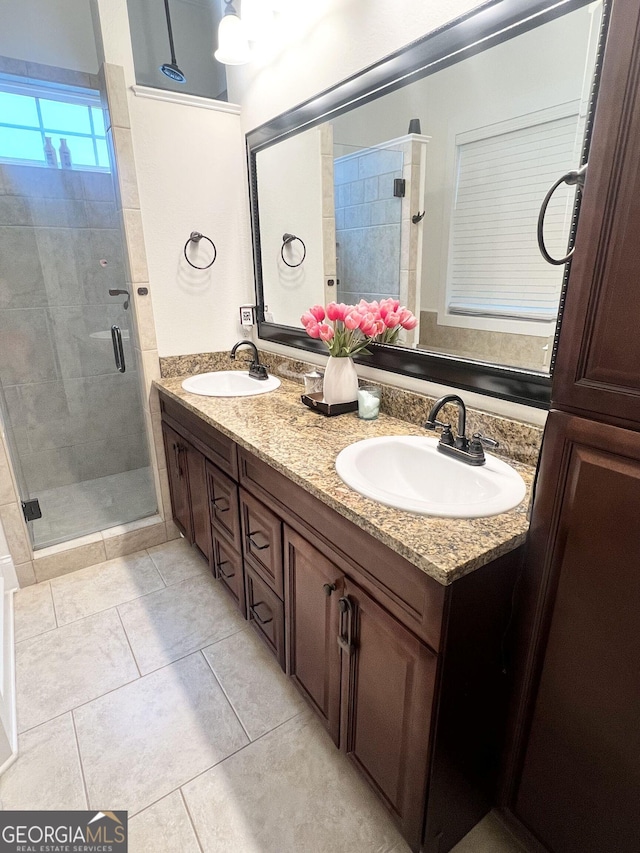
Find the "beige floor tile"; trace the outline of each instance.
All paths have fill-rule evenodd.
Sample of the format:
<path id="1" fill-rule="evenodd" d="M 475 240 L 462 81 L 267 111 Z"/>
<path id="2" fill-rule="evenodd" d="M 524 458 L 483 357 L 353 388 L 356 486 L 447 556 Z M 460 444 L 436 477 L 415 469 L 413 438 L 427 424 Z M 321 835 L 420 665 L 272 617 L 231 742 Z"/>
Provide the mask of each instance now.
<path id="1" fill-rule="evenodd" d="M 119 557 L 50 581 L 58 623 L 63 625 L 163 588 L 165 584 L 145 550 L 126 557 Z"/>
<path id="2" fill-rule="evenodd" d="M 207 563 L 185 539 L 177 539 L 155 547 L 149 548 L 148 553 L 167 585 L 175 584 L 189 578 L 204 575 L 210 576 L 211 572 Z"/>
<path id="3" fill-rule="evenodd" d="M 490 813 L 481 821 L 452 849 L 451 853 L 523 853 L 523 849 L 500 821 L 493 813 Z"/>
<path id="4" fill-rule="evenodd" d="M 19 737 L 19 752 L 17 760 L 0 778 L 0 800 L 3 810 L 54 810 L 58 809 L 73 810 L 83 810 L 87 808 L 77 746 L 71 714 L 67 713 L 33 729 Z"/>
<path id="5" fill-rule="evenodd" d="M 186 802 L 205 853 L 299 853 L 306 850 L 315 853 L 388 853 L 401 839 L 383 807 L 349 763 L 345 756 L 338 751 L 311 712 L 307 710 L 183 787 Z"/>
<path id="6" fill-rule="evenodd" d="M 282 671 L 273 656 L 252 630 L 245 630 L 206 648 L 203 652 L 250 738 L 254 740 L 308 707 L 292 683 Z"/>
<path id="7" fill-rule="evenodd" d="M 129 820 L 129 850 L 133 853 L 200 853 L 200 848 L 198 844 L 180 792 L 176 791 L 138 814 Z"/>
<path id="8" fill-rule="evenodd" d="M 56 628 L 56 623 L 51 592 L 49 582 L 36 584 L 17 591 L 14 596 L 15 636 L 15 641 L 18 642 L 51 630 Z"/>
<path id="9" fill-rule="evenodd" d="M 138 671 L 116 610 L 109 610 L 38 636 L 22 641 L 16 645 L 16 671 L 18 730 L 25 731 L 93 699 L 138 677 Z"/>
<path id="10" fill-rule="evenodd" d="M 202 655 L 198 652 L 82 707 L 74 712 L 83 767 L 91 806 L 116 810 L 123 809 L 135 814 L 240 748 L 248 741 L 237 719 Z"/>
<path id="11" fill-rule="evenodd" d="M 243 629 L 246 624 L 223 590 L 217 589 L 217 582 L 211 577 L 201 576 L 187 580 L 123 605 L 118 608 L 130 642 L 141 672 L 145 674 Z"/>

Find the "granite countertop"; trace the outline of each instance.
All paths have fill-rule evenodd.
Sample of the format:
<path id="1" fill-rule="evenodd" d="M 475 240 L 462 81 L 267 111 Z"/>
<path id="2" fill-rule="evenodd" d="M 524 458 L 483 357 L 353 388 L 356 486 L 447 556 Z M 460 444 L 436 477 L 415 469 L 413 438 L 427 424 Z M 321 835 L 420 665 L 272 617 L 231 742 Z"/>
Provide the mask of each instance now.
<path id="1" fill-rule="evenodd" d="M 517 462 L 511 463 L 527 484 L 527 494 L 523 502 L 511 511 L 493 517 L 474 519 L 456 519 L 421 516 L 384 506 L 360 495 L 344 484 L 335 471 L 335 458 L 344 447 L 360 439 L 389 435 L 426 435 L 425 431 L 414 425 L 383 414 L 375 421 L 362 421 L 355 412 L 328 419 L 306 407 L 300 402 L 301 386 L 286 380 L 273 392 L 252 397 L 222 398 L 205 397 L 185 392 L 180 385 L 185 377 L 157 380 L 155 386 L 281 473 L 402 556 L 441 584 L 446 585 L 514 549 L 524 541 L 529 526 L 527 515 L 534 468 Z"/>

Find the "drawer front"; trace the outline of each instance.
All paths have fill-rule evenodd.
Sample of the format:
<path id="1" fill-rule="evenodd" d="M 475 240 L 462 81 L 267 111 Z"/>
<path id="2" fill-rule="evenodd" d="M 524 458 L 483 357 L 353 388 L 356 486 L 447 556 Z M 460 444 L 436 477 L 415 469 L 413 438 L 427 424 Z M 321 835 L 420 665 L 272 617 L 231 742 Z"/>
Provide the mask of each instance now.
<path id="1" fill-rule="evenodd" d="M 246 595 L 247 617 L 278 661 L 283 670 L 285 669 L 284 612 L 284 606 L 282 602 L 251 567 L 246 565 Z"/>
<path id="2" fill-rule="evenodd" d="M 225 475 L 215 466 L 208 462 L 206 466 L 209 503 L 210 522 L 221 535 L 239 552 L 241 548 L 241 534 L 238 501 L 238 491 L 235 482 Z"/>
<path id="3" fill-rule="evenodd" d="M 242 534 L 245 557 L 259 575 L 282 600 L 284 594 L 282 547 L 282 524 L 280 519 L 269 509 L 242 489 L 240 495 Z"/>
<path id="4" fill-rule="evenodd" d="M 225 587 L 236 603 L 242 615 L 246 618 L 246 602 L 243 563 L 241 555 L 236 551 L 223 539 L 218 536 L 216 529 L 212 527 L 213 541 L 213 573 Z"/>

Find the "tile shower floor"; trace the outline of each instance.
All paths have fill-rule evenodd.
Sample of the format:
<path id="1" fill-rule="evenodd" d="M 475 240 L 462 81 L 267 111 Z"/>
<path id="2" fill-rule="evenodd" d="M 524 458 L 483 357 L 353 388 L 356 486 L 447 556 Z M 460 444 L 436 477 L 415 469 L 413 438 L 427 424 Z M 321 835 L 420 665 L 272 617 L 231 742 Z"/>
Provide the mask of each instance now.
<path id="1" fill-rule="evenodd" d="M 204 561 L 181 539 L 20 590 L 15 597 L 19 758 L 0 778 L 0 802 L 3 809 L 128 809 L 131 853 L 391 853 L 409 851 L 379 803 L 332 742 L 272 658 L 212 578 Z M 511 836 L 491 814 L 456 847 L 456 853 L 523 853 Z"/>
<path id="2" fill-rule="evenodd" d="M 154 514 L 157 508 L 151 468 L 147 466 L 103 477 L 40 491 L 37 494 L 42 512 L 42 518 L 32 522 L 35 548 L 43 548 Z"/>

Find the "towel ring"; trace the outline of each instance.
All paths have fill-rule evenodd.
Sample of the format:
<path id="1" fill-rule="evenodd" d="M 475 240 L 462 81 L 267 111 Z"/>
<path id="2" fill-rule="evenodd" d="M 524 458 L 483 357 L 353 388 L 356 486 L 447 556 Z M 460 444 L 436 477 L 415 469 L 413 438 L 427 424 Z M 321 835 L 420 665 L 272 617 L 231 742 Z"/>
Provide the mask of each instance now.
<path id="1" fill-rule="evenodd" d="M 306 255 L 306 247 L 301 238 L 289 233 L 285 233 L 283 236 L 283 243 L 281 249 L 281 256 L 282 260 L 288 267 L 293 268 L 299 267 L 304 262 Z M 285 246 L 294 241 L 298 241 L 301 243 L 303 251 L 302 257 L 298 263 L 290 263 L 285 259 L 284 254 Z"/>
<path id="2" fill-rule="evenodd" d="M 201 234 L 200 232 L 194 231 L 186 242 L 184 248 L 184 256 L 187 262 L 194 268 L 200 270 L 205 270 L 211 267 L 215 261 L 217 256 L 217 250 L 215 245 L 211 239 L 205 235 Z M 204 266 L 199 266 L 193 263 L 189 258 L 187 254 L 187 249 L 190 243 L 199 243 L 201 239 L 205 239 L 210 243 L 213 250 L 213 256 L 211 262 Z"/>
<path id="3" fill-rule="evenodd" d="M 557 266 L 562 265 L 569 261 L 574 253 L 575 247 L 574 245 L 565 257 L 558 259 L 551 256 L 547 250 L 544 241 L 544 220 L 547 208 L 552 196 L 557 188 L 563 183 L 569 186 L 577 186 L 580 190 L 584 186 L 588 164 L 584 164 L 581 168 L 575 171 L 570 171 L 557 180 L 548 191 L 544 199 L 539 213 L 537 227 L 537 239 L 539 249 L 544 259 L 549 263 Z"/>

